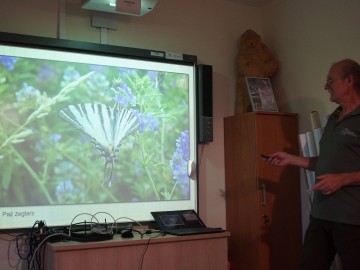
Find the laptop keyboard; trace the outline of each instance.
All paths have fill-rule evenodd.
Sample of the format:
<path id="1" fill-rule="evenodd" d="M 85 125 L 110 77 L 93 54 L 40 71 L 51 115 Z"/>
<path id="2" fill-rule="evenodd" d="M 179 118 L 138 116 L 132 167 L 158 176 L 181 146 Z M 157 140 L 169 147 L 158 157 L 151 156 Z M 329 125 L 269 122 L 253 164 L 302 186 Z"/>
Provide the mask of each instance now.
<path id="1" fill-rule="evenodd" d="M 165 230 L 166 233 L 177 235 L 192 235 L 196 234 L 215 233 L 221 232 L 225 231 L 221 228 L 211 228 L 205 227 L 207 228 L 193 228 L 175 229 Z"/>

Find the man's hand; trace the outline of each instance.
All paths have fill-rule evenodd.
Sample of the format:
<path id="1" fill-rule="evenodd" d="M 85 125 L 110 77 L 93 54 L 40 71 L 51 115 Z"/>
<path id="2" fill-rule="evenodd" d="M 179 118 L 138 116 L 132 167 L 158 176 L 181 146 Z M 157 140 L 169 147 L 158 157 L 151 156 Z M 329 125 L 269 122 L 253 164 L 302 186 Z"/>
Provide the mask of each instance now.
<path id="1" fill-rule="evenodd" d="M 319 180 L 319 182 L 315 184 L 312 188 L 314 190 L 320 191 L 321 192 L 325 195 L 330 195 L 334 193 L 343 187 L 347 185 L 358 185 L 359 183 L 358 176 L 359 172 L 355 172 L 353 173 L 336 173 L 338 174 L 330 173 L 321 175 L 317 177 L 317 180 Z"/>

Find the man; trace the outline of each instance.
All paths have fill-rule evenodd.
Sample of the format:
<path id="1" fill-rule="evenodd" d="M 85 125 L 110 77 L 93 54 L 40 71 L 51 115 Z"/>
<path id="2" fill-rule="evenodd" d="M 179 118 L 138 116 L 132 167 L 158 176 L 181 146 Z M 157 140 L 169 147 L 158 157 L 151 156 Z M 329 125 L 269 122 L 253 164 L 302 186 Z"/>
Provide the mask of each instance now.
<path id="1" fill-rule="evenodd" d="M 301 157 L 282 152 L 273 153 L 268 160 L 269 165 L 284 166 L 290 165 L 315 171 L 316 182 L 313 187 L 314 195 L 309 226 L 305 234 L 303 249 L 303 258 L 300 266 L 300 270 L 329 270 L 336 253 L 338 253 L 342 263 L 343 270 L 360 270 L 360 264 L 360 65 L 352 60 L 346 59 L 333 64 L 330 68 L 324 89 L 329 92 L 331 101 L 339 104 L 338 108 L 330 115 L 320 142 L 320 153 L 318 157 Z"/>

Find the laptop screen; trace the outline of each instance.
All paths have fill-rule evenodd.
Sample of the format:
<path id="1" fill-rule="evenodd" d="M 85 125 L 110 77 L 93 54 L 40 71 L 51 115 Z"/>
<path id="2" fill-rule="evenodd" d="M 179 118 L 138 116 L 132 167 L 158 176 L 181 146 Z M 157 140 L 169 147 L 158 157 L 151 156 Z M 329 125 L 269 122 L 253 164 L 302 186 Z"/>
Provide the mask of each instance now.
<path id="1" fill-rule="evenodd" d="M 198 215 L 194 210 L 179 210 L 175 211 L 169 211 L 151 212 L 151 213 L 155 220 L 160 230 L 176 229 L 191 228 L 202 228 L 206 227 Z"/>

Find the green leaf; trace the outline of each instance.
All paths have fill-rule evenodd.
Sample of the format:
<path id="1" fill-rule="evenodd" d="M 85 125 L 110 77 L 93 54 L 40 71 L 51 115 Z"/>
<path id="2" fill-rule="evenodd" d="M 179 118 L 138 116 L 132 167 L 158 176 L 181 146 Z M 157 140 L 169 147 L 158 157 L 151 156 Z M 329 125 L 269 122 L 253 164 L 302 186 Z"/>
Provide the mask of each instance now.
<path id="1" fill-rule="evenodd" d="M 6 166 L 3 172 L 2 177 L 1 185 L 2 189 L 7 190 L 9 189 L 10 184 L 13 170 L 13 166 L 9 165 L 10 166 Z"/>

